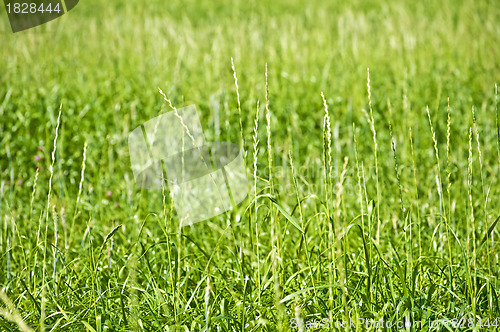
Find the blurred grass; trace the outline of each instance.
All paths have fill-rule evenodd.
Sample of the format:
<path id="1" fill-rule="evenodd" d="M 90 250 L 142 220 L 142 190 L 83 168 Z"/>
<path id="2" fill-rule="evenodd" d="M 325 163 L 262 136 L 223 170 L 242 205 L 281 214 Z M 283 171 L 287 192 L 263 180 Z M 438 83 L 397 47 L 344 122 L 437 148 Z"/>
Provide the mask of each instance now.
<path id="1" fill-rule="evenodd" d="M 345 319 L 340 295 L 328 309 L 328 292 L 305 292 L 286 303 L 286 316 L 280 324 L 272 286 L 265 284 L 275 277 L 281 281 L 282 298 L 311 286 L 324 287 L 328 280 L 326 250 L 337 243 L 329 243 L 325 233 L 330 215 L 325 216 L 324 190 L 322 173 L 324 112 L 320 92 L 325 93 L 332 121 L 333 185 L 339 181 L 345 155 L 350 159 L 342 196 L 339 231 L 360 218 L 352 126 L 356 123 L 359 155 L 366 174 L 366 196 L 362 197 L 364 213 L 376 196 L 372 133 L 361 109 L 368 110 L 367 71 L 370 67 L 372 101 L 379 150 L 381 242 L 373 244 L 375 229 L 364 231 L 371 251 L 374 302 L 367 307 L 366 266 L 361 239 L 349 232 L 349 240 L 341 249 L 346 268 L 349 315 L 376 318 L 498 317 L 498 285 L 497 230 L 477 255 L 464 257 L 458 242 L 444 232 L 433 233 L 440 221 L 440 203 L 436 182 L 436 161 L 425 106 L 429 106 L 439 150 L 446 220 L 462 245 L 472 249 L 470 215 L 473 206 L 478 240 L 500 214 L 499 164 L 494 87 L 500 72 L 500 7 L 493 1 L 390 2 L 374 1 L 225 1 L 106 1 L 86 0 L 62 18 L 25 32 L 12 34 L 5 13 L 0 23 L 0 102 L 1 260 L 0 283 L 30 326 L 41 325 L 41 299 L 47 295 L 45 327 L 80 330 L 84 321 L 100 330 L 99 316 L 108 328 L 157 330 L 166 326 L 185 325 L 188 329 L 241 330 L 244 312 L 248 330 L 285 328 L 299 306 L 306 320 L 333 315 Z M 299 215 L 288 155 L 291 149 L 301 196 L 317 195 L 303 202 L 304 219 L 311 222 L 302 245 L 301 236 L 266 199 L 259 202 L 263 291 L 256 290 L 256 250 L 252 237 L 250 200 L 231 213 L 184 229 L 179 236 L 176 215 L 163 216 L 161 192 L 141 191 L 134 183 L 126 144 L 129 131 L 168 108 L 157 91 L 159 86 L 178 108 L 193 103 L 198 107 L 207 139 L 240 142 L 239 123 L 231 59 L 235 62 L 242 105 L 242 123 L 250 159 L 256 100 L 265 101 L 265 64 L 269 69 L 272 146 L 276 172 L 271 175 L 280 191 L 277 201 L 282 210 Z M 46 210 L 50 159 L 59 105 L 63 104 L 51 203 L 61 217 L 66 216 L 67 240 L 59 229 L 60 258 L 55 280 L 41 280 L 42 252 L 47 252 L 50 273 L 54 234 L 51 208 L 48 222 L 42 216 Z M 271 244 L 269 223 L 272 213 L 279 219 L 282 255 L 276 277 L 271 271 Z M 468 187 L 469 128 L 473 126 L 471 109 L 474 104 L 479 130 L 483 167 L 481 171 L 474 134 L 472 186 Z M 265 117 L 260 118 L 259 188 L 268 192 L 265 140 Z M 389 126 L 390 120 L 396 145 L 405 211 L 401 212 Z M 448 97 L 452 108 L 450 163 L 446 165 L 446 124 Z M 208 275 L 212 281 L 211 320 L 207 325 L 203 296 Z M 76 204 L 85 140 L 88 147 L 81 205 Z M 105 237 L 117 225 L 124 225 L 105 246 L 109 256 L 98 254 Z M 32 213 L 29 206 L 36 168 L 41 168 Z M 413 132 L 417 187 L 413 179 L 409 132 Z M 477 293 L 471 297 L 469 265 L 478 269 L 474 274 Z M 37 243 L 36 230 L 48 228 L 48 240 Z M 182 264 L 172 272 L 171 253 L 177 253 Z M 446 189 L 447 168 L 452 182 L 449 198 Z M 409 245 L 408 223 L 412 222 L 413 242 Z M 415 245 L 420 222 L 422 245 Z M 6 320 L 0 320 L 3 329 L 13 328 Z M 246 161 L 250 177 L 253 172 L 251 159 Z M 468 189 L 472 190 L 473 204 L 469 204 Z M 226 233 L 227 218 L 233 226 Z"/>

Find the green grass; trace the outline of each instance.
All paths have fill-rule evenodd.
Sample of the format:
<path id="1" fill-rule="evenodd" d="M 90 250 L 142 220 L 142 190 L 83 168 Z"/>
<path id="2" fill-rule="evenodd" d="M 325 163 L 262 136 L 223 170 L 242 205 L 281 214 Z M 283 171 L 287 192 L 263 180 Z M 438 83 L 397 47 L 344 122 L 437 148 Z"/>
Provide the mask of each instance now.
<path id="1" fill-rule="evenodd" d="M 4 12 L 0 21 L 0 237 L 0 330 L 49 331 L 204 331 L 289 331 L 296 321 L 375 319 L 424 321 L 424 332 L 435 319 L 494 319 L 500 316 L 499 293 L 498 223 L 500 215 L 500 141 L 496 87 L 500 74 L 500 8 L 492 1 L 405 1 L 391 4 L 380 0 L 343 2 L 307 1 L 108 1 L 87 0 L 60 19 L 28 31 L 12 34 Z M 130 165 L 127 141 L 129 132 L 147 120 L 171 109 L 157 88 L 178 108 L 192 104 L 197 106 L 207 141 L 229 141 L 244 145 L 249 197 L 231 212 L 181 229 L 168 188 L 163 191 L 142 190 L 135 184 Z"/>

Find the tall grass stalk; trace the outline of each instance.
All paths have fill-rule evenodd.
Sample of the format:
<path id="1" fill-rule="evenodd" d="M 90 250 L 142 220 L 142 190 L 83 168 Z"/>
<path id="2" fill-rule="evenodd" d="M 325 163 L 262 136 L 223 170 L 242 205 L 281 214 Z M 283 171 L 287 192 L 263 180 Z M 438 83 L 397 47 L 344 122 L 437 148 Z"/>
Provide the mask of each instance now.
<path id="1" fill-rule="evenodd" d="M 442 252 L 442 247 L 444 243 L 443 238 L 443 233 L 442 229 L 443 225 L 443 215 L 445 214 L 445 210 L 442 197 L 442 189 L 441 170 L 439 152 L 438 144 L 435 131 L 432 122 L 428 105 L 426 109 L 434 146 L 435 157 L 436 159 L 437 167 L 436 184 L 438 192 L 439 199 L 440 217 L 439 236 L 440 242 L 440 252 Z"/>
<path id="2" fill-rule="evenodd" d="M 235 87 L 236 94 L 237 98 L 237 107 L 238 111 L 239 121 L 241 140 L 241 146 L 244 152 L 244 160 L 246 161 L 247 154 L 245 138 L 243 131 L 242 119 L 241 108 L 240 96 L 239 92 L 238 79 L 233 59 L 231 56 L 231 64 L 232 68 Z"/>
<path id="3" fill-rule="evenodd" d="M 30 203 L 30 211 L 29 224 L 31 225 L 33 217 L 33 208 L 36 192 L 37 186 L 40 170 L 41 169 L 37 168 L 35 174 L 33 182 L 33 186 Z M 34 273 L 28 273 L 28 281 L 30 288 L 36 286 L 33 284 L 34 278 Z M 0 190 L 0 200 L 3 200 L 3 185 L 4 183 L 2 182 Z M 36 259 L 32 262 L 31 268 L 32 272 L 36 270 Z M 37 242 L 35 243 L 38 243 L 39 239 L 38 237 L 40 229 L 40 225 L 37 234 Z M 1 240 L 1 235 L 0 237 L 0 242 Z M 34 250 L 35 252 L 38 250 Z M 0 206 L 1 208 L 1 203 Z"/>
<path id="4" fill-rule="evenodd" d="M 476 230 L 472 192 L 473 170 L 473 151 L 472 144 L 473 136 L 471 127 L 469 127 L 469 144 L 468 153 L 469 151 L 468 160 L 467 181 L 468 191 L 470 219 L 468 217 L 467 229 L 471 231 L 467 233 L 467 256 L 471 261 L 473 267 L 471 272 L 470 267 L 468 268 L 467 273 L 469 284 L 469 295 L 473 312 L 473 317 L 476 317 L 476 300 L 477 288 L 476 283 L 477 277 L 476 254 L 476 236 L 475 234 Z M 472 242 L 472 257 L 470 251 L 470 244 Z M 472 233 L 472 240 L 470 238 Z M 471 266 L 470 262 L 468 266 Z"/>
<path id="5" fill-rule="evenodd" d="M 377 225 L 376 238 L 377 244 L 380 244 L 380 229 L 381 225 L 380 214 L 380 204 L 381 196 L 379 184 L 379 179 L 378 156 L 378 152 L 377 135 L 375 127 L 372 104 L 371 94 L 370 77 L 370 72 L 368 67 L 367 69 L 367 87 L 370 117 L 371 130 L 373 135 L 375 167 L 376 177 L 377 212 Z"/>
<path id="6" fill-rule="evenodd" d="M 266 106 L 265 104 L 266 112 L 266 122 L 267 144 L 269 175 L 269 181 L 271 189 L 271 194 L 275 195 L 274 194 L 274 183 L 272 175 L 273 173 L 273 158 L 272 154 L 271 131 L 271 117 L 269 95 L 268 72 L 268 67 L 266 62 L 265 73 L 266 97 Z"/>
<path id="7" fill-rule="evenodd" d="M 83 149 L 83 157 L 81 169 L 81 174 L 80 179 L 77 196 L 75 207 L 71 224 L 70 231 L 70 235 L 71 237 L 74 233 L 74 226 L 75 220 L 79 212 L 79 210 L 78 210 L 81 198 L 85 176 L 86 164 L 87 154 L 87 150 L 88 146 L 87 141 L 85 141 Z M 65 251 L 67 255 L 67 250 L 69 248 L 67 247 Z"/>
<path id="8" fill-rule="evenodd" d="M 364 209 L 363 198 L 363 188 L 361 182 L 361 177 L 359 160 L 358 153 L 358 148 L 357 133 L 355 124 L 353 122 L 353 131 L 354 149 L 356 165 L 357 178 L 358 190 L 358 202 L 360 207 L 362 224 L 361 223 L 363 233 L 365 233 L 365 223 L 364 221 L 365 217 L 364 213 L 365 213 Z"/>
<path id="9" fill-rule="evenodd" d="M 313 289 L 314 297 L 317 298 L 317 294 L 316 283 L 314 275 L 314 272 L 308 247 L 308 243 L 305 230 L 305 226 L 304 217 L 303 213 L 301 200 L 298 187 L 296 173 L 295 169 L 291 150 L 289 150 L 289 158 L 292 174 L 295 191 L 299 213 L 300 221 L 300 225 L 303 232 L 301 233 L 302 239 L 303 244 L 304 242 L 305 250 L 305 254 L 309 270 L 309 274 L 311 281 Z M 300 250 L 297 257 L 300 259 Z"/>
<path id="10" fill-rule="evenodd" d="M 83 151 L 83 158 L 81 170 L 81 179 L 79 185 L 78 193 L 77 196 L 76 205 L 77 207 L 79 203 L 81 198 L 82 190 L 85 177 L 86 160 L 87 152 L 87 148 L 88 146 L 87 141 L 85 141 Z"/>
<path id="11" fill-rule="evenodd" d="M 411 126 L 409 129 L 410 148 L 412 161 L 412 166 L 414 185 L 415 193 L 416 209 L 418 228 L 418 239 L 419 257 L 423 256 L 422 255 L 422 246 L 421 237 L 422 225 L 422 221 L 420 217 L 420 208 L 418 188 L 416 161 L 414 149 L 413 134 Z"/>
<path id="12" fill-rule="evenodd" d="M 405 249 L 408 260 L 408 269 L 412 272 L 413 262 L 413 245 L 412 230 L 411 228 L 412 222 L 411 218 L 404 217 L 406 210 L 404 204 L 403 194 L 403 190 L 400 178 L 400 173 L 398 161 L 397 149 L 396 144 L 396 140 L 393 134 L 392 121 L 392 109 L 390 100 L 388 97 L 387 102 L 389 113 L 389 131 L 391 142 L 391 148 L 393 153 L 394 165 L 394 169 L 399 191 L 400 209 L 400 214 L 399 219 L 404 219 L 403 233 L 404 237 L 406 250 Z M 398 229 L 396 224 L 396 236 L 398 233 Z"/>
<path id="13" fill-rule="evenodd" d="M 479 131 L 477 125 L 477 120 L 475 112 L 474 106 L 472 106 L 473 126 L 473 128 L 476 140 L 478 154 L 478 158 L 480 167 L 479 169 L 481 180 L 481 188 L 483 203 L 484 214 L 484 218 L 486 221 L 488 216 L 487 211 L 487 201 L 485 191 L 485 189 L 483 171 L 483 164 L 481 148 L 480 143 Z"/>
<path id="14" fill-rule="evenodd" d="M 346 232 L 347 228 L 347 224 L 345 222 L 342 232 L 334 230 L 334 233 L 337 238 L 335 242 L 336 253 L 337 255 L 336 259 L 338 260 L 339 282 L 342 291 L 341 296 L 342 302 L 344 309 L 344 318 L 347 322 L 349 319 L 349 315 L 347 303 L 347 298 L 348 290 L 346 286 L 347 279 L 347 236 Z M 343 194 L 345 176 L 347 175 L 348 157 L 345 157 L 339 181 L 336 183 L 335 196 L 335 220 L 334 227 L 339 227 L 341 211 L 340 206 Z M 341 245 L 341 239 L 345 239 L 343 245 Z M 342 260 L 342 254 L 343 254 L 345 261 Z M 344 252 L 341 252 L 343 248 Z"/>
<path id="15" fill-rule="evenodd" d="M 210 331 L 210 325 L 211 321 L 210 308 L 209 303 L 210 305 L 210 296 L 212 289 L 211 281 L 209 276 L 207 276 L 206 280 L 206 284 L 204 300 L 205 302 L 205 320 L 206 324 L 205 329 L 206 332 Z"/>
<path id="16" fill-rule="evenodd" d="M 167 242 L 167 253 L 169 272 L 170 285 L 172 296 L 172 302 L 174 321 L 177 326 L 178 322 L 177 286 L 178 264 L 174 267 L 172 263 L 172 259 L 171 230 L 174 229 L 173 220 L 173 213 L 174 205 L 173 207 L 174 194 L 173 190 L 169 191 L 171 195 L 169 204 L 171 209 L 167 212 L 167 191 L 166 184 L 167 176 L 164 162 L 162 160 L 162 195 L 163 217 L 163 222 L 164 224 L 163 229 Z M 181 242 L 182 220 L 180 220 L 177 240 L 178 246 L 173 250 L 178 250 L 177 255 L 178 257 L 180 254 L 181 246 Z M 172 110 L 172 111 L 177 112 L 176 108 L 162 90 L 159 87 L 159 92 Z M 184 172 L 184 152 L 185 148 L 184 135 L 182 136 L 181 159 L 181 170 Z M 182 179 L 185 173 L 181 173 Z M 180 122 L 183 123 L 182 117 Z M 178 117 L 180 116 L 176 113 Z M 194 137 L 193 140 L 194 145 Z"/>
<path id="17" fill-rule="evenodd" d="M 328 234 L 327 248 L 328 254 L 328 263 L 329 293 L 329 320 L 332 321 L 333 317 L 333 309 L 334 299 L 333 288 L 334 280 L 336 280 L 336 264 L 334 244 L 335 241 L 334 236 L 334 229 L 332 223 L 330 208 L 331 171 L 332 153 L 331 141 L 332 139 L 331 126 L 328 108 L 328 105 L 322 91 L 321 95 L 325 112 L 323 120 L 323 161 L 325 193 L 325 203 L 326 213 L 325 220 L 327 224 Z"/>
<path id="18" fill-rule="evenodd" d="M 49 216 L 49 211 L 51 199 L 52 189 L 52 184 L 54 172 L 55 156 L 57 148 L 57 142 L 59 131 L 60 123 L 60 119 L 62 111 L 62 105 L 61 103 L 57 120 L 55 135 L 53 143 L 53 150 L 51 156 L 51 163 L 49 167 L 50 176 L 49 179 L 49 184 L 47 200 L 46 214 L 46 218 L 50 217 Z"/>
<path id="19" fill-rule="evenodd" d="M 394 164 L 394 168 L 397 182 L 399 191 L 400 204 L 400 208 L 402 215 L 401 217 L 404 217 L 405 208 L 404 205 L 403 195 L 403 191 L 400 178 L 400 173 L 399 169 L 397 153 L 396 148 L 396 139 L 394 138 L 392 126 L 392 121 L 390 118 L 389 123 L 389 132 L 391 140 L 391 147 L 393 154 Z M 392 109 L 391 104 L 389 99 L 388 98 L 387 102 L 389 110 L 389 114 L 392 119 Z M 406 229 L 406 224 L 405 227 Z"/>
<path id="20" fill-rule="evenodd" d="M 54 141 L 53 142 L 53 150 L 51 156 L 51 163 L 49 169 L 50 174 L 46 208 L 45 215 L 45 225 L 44 246 L 43 255 L 42 278 L 42 309 L 45 305 L 46 301 L 45 297 L 46 291 L 46 255 L 48 246 L 47 242 L 48 232 L 48 223 L 51 200 L 52 190 L 52 184 L 54 172 L 55 157 L 57 148 L 57 142 L 59 131 L 61 114 L 62 112 L 62 104 L 60 104 L 59 113 L 57 119 Z M 45 325 L 45 313 L 43 309 L 40 318 L 40 327 L 42 331 Z M 35 253 L 35 262 L 37 261 Z M 39 229 L 40 231 L 40 224 Z"/>
<path id="21" fill-rule="evenodd" d="M 363 201 L 363 194 L 362 177 L 358 157 L 358 145 L 356 127 L 353 122 L 353 130 L 354 148 L 356 165 L 358 188 L 358 199 L 360 207 L 362 223 L 361 223 L 363 242 L 367 238 L 366 234 L 365 225 L 364 218 L 365 220 L 365 213 Z M 367 251 L 366 253 L 369 257 L 366 257 L 367 275 L 366 292 L 368 300 L 368 306 L 371 311 L 372 308 L 372 298 L 371 285 L 372 287 L 371 278 L 371 268 L 369 260 L 370 260 L 370 255 Z M 371 245 L 369 251 L 371 254 Z"/>
<path id="22" fill-rule="evenodd" d="M 258 135 L 259 115 L 259 111 L 260 107 L 259 101 L 257 101 L 256 116 L 254 122 L 253 148 L 254 149 L 253 153 L 254 187 L 254 219 L 256 238 L 256 245 L 257 267 L 257 282 L 259 291 L 258 293 L 259 303 L 260 305 L 261 289 L 261 283 L 260 260 L 260 250 L 259 233 L 258 217 L 257 186 L 257 174 L 258 152 L 258 146 L 259 142 Z"/>
<path id="23" fill-rule="evenodd" d="M 33 212 L 33 205 L 36 193 L 37 186 L 40 170 L 38 167 L 35 172 L 34 180 L 33 182 L 33 186 L 30 203 L 30 220 L 29 218 L 30 224 L 31 224 Z M 3 196 L 3 182 L 2 184 L 2 188 L 0 196 Z"/>
<path id="24" fill-rule="evenodd" d="M 54 235 L 53 256 L 53 268 L 52 281 L 55 282 L 56 280 L 57 257 L 58 239 L 58 216 L 56 210 L 56 206 L 52 204 L 52 212 L 54 227 Z"/>
<path id="25" fill-rule="evenodd" d="M 448 246 L 449 256 L 449 272 L 450 286 L 453 291 L 454 286 L 453 269 L 453 258 L 451 246 L 452 239 L 450 235 L 450 231 L 452 218 L 451 216 L 452 212 L 451 201 L 451 183 L 450 160 L 451 136 L 451 113 L 450 100 L 448 97 L 447 116 L 446 155 L 446 162 L 447 184 L 446 188 L 448 200 L 448 215 L 446 219 L 446 230 Z"/>
<path id="26" fill-rule="evenodd" d="M 271 242 L 272 275 L 273 283 L 274 302 L 278 312 L 277 327 L 278 329 L 282 329 L 285 323 L 284 319 L 285 315 L 285 306 L 280 302 L 282 295 L 281 285 L 282 283 L 280 262 L 282 256 L 281 252 L 280 231 L 276 209 L 272 203 L 269 203 L 270 216 Z M 265 106 L 266 114 L 267 155 L 268 163 L 268 168 L 269 196 L 275 196 L 273 172 L 273 153 L 271 137 L 271 118 L 269 89 L 268 66 L 266 62 L 265 71 L 265 85 L 266 91 L 265 96 L 266 102 Z"/>
<path id="27" fill-rule="evenodd" d="M 488 221 L 487 201 L 487 197 L 484 180 L 483 169 L 483 161 L 480 140 L 479 131 L 477 125 L 477 119 L 474 106 L 472 106 L 473 126 L 474 134 L 475 134 L 479 165 L 479 170 L 481 181 L 481 192 L 483 203 L 483 216 L 484 214 L 483 220 Z M 488 272 L 491 276 L 491 264 L 489 258 L 490 255 L 488 251 L 487 257 L 488 259 Z M 474 265 L 476 270 L 477 258 L 476 247 L 474 247 Z M 473 229 L 475 233 L 475 228 L 476 226 L 474 222 L 474 224 Z M 474 246 L 476 246 L 476 242 L 474 238 Z M 478 274 L 475 271 L 476 279 Z"/>

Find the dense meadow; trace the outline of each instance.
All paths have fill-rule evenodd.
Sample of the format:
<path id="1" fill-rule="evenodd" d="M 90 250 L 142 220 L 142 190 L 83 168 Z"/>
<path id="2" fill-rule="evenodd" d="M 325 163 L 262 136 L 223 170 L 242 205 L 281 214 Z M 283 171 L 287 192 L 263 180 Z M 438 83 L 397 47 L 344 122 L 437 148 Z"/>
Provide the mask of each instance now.
<path id="1" fill-rule="evenodd" d="M 318 0 L 112 1 L 84 0 L 68 14 L 43 26 L 13 34 L 3 10 L 0 21 L 0 331 L 261 331 L 363 330 L 412 331 L 496 330 L 500 323 L 499 291 L 500 141 L 497 83 L 500 77 L 500 6 L 494 1 L 322 1 Z M 246 166 L 248 197 L 235 208 L 214 218 L 182 228 L 168 185 L 162 190 L 141 189 L 133 179 L 127 137 L 134 128 L 159 115 L 195 103 L 207 141 L 229 141 L 241 145 Z"/>

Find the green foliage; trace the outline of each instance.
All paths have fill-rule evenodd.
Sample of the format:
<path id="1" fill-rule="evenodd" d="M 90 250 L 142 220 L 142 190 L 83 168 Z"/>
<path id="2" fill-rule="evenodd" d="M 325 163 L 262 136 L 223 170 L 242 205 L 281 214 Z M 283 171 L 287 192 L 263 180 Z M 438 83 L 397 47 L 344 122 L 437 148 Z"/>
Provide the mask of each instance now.
<path id="1" fill-rule="evenodd" d="M 435 319 L 499 318 L 498 226 L 500 211 L 500 162 L 495 85 L 499 78 L 500 8 L 494 1 L 323 1 L 319 0 L 279 1 L 107 1 L 85 0 L 62 18 L 28 31 L 12 34 L 6 20 L 1 20 L 0 107 L 0 330 L 15 330 L 22 322 L 34 329 L 50 331 L 124 331 L 128 330 L 213 331 L 289 331 L 292 319 L 307 321 L 372 319 L 423 321 L 425 331 Z M 181 229 L 169 192 L 142 190 L 135 185 L 130 166 L 127 141 L 129 132 L 154 116 L 171 110 L 157 90 L 161 88 L 176 108 L 196 103 L 208 141 L 245 142 L 249 187 L 257 173 L 257 191 L 231 212 Z M 60 104 L 62 109 L 52 177 L 50 170 Z M 263 115 L 269 87 L 270 128 L 265 116 L 256 117 L 257 100 Z M 330 129 L 324 128 L 323 91 L 328 108 Z M 236 71 L 241 107 L 240 116 L 231 58 Z M 367 86 L 367 67 L 370 71 L 370 101 Z"/>

